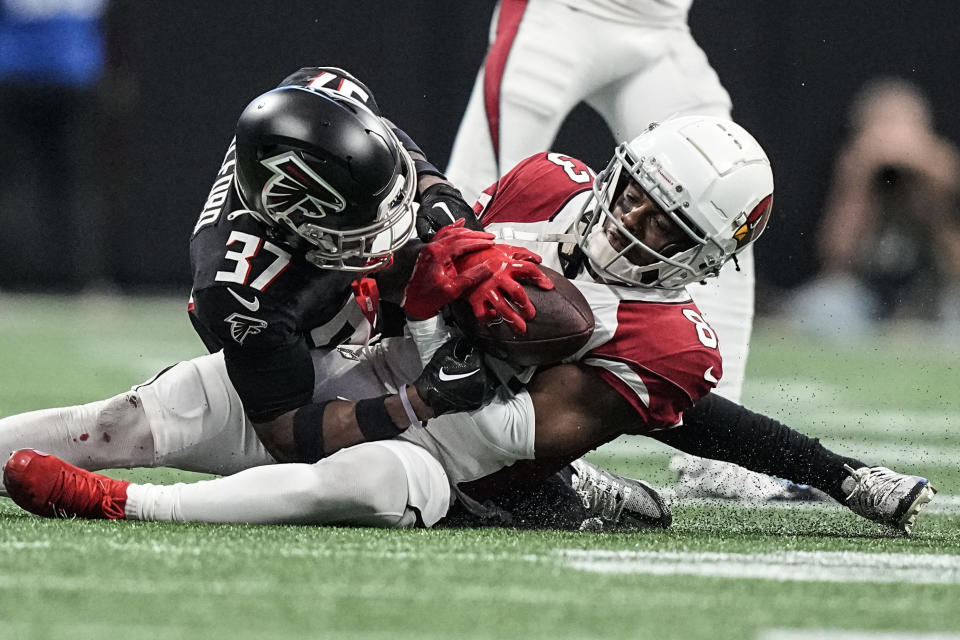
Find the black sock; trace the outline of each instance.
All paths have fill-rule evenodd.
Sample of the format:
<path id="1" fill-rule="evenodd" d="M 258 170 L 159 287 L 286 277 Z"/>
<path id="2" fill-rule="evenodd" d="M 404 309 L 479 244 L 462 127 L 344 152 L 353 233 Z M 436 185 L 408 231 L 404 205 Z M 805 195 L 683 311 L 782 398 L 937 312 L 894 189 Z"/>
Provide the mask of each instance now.
<path id="1" fill-rule="evenodd" d="M 652 437 L 693 455 L 735 463 L 750 470 L 813 486 L 842 502 L 847 497 L 840 484 L 848 475 L 844 468 L 844 463 L 856 469 L 866 465 L 858 460 L 839 455 L 825 448 L 817 438 L 811 438 L 775 420 L 711 393 L 683 414 L 683 425 L 673 429 L 652 433 Z"/>

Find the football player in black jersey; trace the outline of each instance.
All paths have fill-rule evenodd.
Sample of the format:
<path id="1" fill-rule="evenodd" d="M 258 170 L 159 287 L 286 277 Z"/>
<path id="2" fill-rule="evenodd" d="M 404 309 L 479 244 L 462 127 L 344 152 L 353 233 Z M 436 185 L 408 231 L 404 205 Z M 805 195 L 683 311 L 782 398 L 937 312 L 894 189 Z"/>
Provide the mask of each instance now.
<path id="1" fill-rule="evenodd" d="M 194 326 L 210 352 L 222 350 L 229 378 L 264 445 L 278 461 L 313 461 L 344 446 L 398 434 L 387 417 L 392 408 L 405 421 L 403 409 L 374 401 L 361 404 L 346 424 L 331 417 L 340 411 L 311 403 L 316 381 L 311 350 L 346 344 L 365 344 L 384 330 L 381 297 L 396 304 L 421 243 L 413 239 L 416 226 L 414 201 L 439 209 L 479 230 L 472 210 L 404 132 L 380 117 L 373 95 L 364 84 L 339 68 L 303 68 L 283 81 L 279 87 L 256 98 L 240 115 L 234 138 L 189 242 L 194 283 L 188 311 Z M 435 285 L 450 289 L 431 296 L 441 306 L 493 271 L 482 266 L 468 274 L 456 274 L 451 258 L 493 245 L 492 235 L 457 227 L 446 232 L 431 249 L 443 253 Z M 541 282 L 543 277 L 531 264 L 520 261 L 508 266 L 518 277 Z M 529 305 L 520 289 L 501 290 L 522 313 Z M 436 413 L 479 407 L 467 400 L 454 406 L 433 407 Z M 419 225 L 424 232 L 430 219 L 423 215 Z M 420 396 L 411 390 L 409 399 L 416 404 Z M 476 358 L 468 349 L 463 357 Z"/>
<path id="2" fill-rule="evenodd" d="M 488 399 L 492 385 L 476 351 L 455 341 L 442 346 L 430 362 L 420 362 L 416 348 L 406 339 L 409 370 L 383 373 L 351 362 L 376 333 L 390 335 L 382 320 L 388 304 L 399 302 L 415 259 L 422 288 L 404 307 L 417 318 L 429 318 L 452 299 L 462 296 L 521 327 L 535 312 L 516 281 L 527 280 L 549 289 L 552 285 L 534 265 L 538 257 L 508 247 L 492 254 L 497 264 L 480 263 L 459 274 L 453 259 L 494 245 L 493 234 L 482 233 L 470 207 L 406 134 L 379 116 L 374 96 L 361 82 L 339 68 L 303 68 L 248 105 L 190 238 L 193 288 L 189 306 L 190 319 L 212 355 L 175 365 L 154 379 L 114 398 L 62 410 L 39 410 L 0 421 L 0 445 L 12 449 L 32 445 L 93 469 L 109 466 L 165 466 L 223 474 L 278 461 L 314 462 L 358 442 L 386 440 L 424 417 L 475 408 Z M 350 474 L 332 462 L 321 467 L 345 482 L 361 474 L 372 500 L 382 502 L 401 484 L 361 470 L 376 466 L 384 475 L 401 459 L 408 468 L 425 464 L 414 445 L 390 442 L 377 448 L 353 449 Z M 568 475 L 538 495 L 535 509 L 549 517 L 534 523 L 578 526 L 587 515 Z M 648 503 L 655 525 L 669 525 L 669 512 L 652 491 Z M 426 501 L 443 501 L 445 486 L 416 493 Z M 607 489 L 622 509 L 622 484 Z M 381 352 L 394 348 L 386 338 L 375 345 Z M 419 509 L 410 486 L 409 506 Z M 560 521 L 557 500 L 567 505 Z M 472 287 L 485 279 L 494 286 Z M 339 486 L 330 478 L 323 486 Z"/>

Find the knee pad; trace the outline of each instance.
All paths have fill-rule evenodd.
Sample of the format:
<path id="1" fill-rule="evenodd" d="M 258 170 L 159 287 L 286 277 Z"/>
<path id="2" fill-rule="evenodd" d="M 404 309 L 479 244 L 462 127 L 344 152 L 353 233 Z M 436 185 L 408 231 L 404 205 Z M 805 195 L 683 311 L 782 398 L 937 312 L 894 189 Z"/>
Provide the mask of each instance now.
<path id="1" fill-rule="evenodd" d="M 388 450 L 370 442 L 342 450 L 312 465 L 312 478 L 309 486 L 305 486 L 301 497 L 315 516 L 312 520 L 325 524 L 343 524 L 364 526 L 393 527 L 401 523 L 408 508 L 408 483 L 406 469 L 399 459 Z"/>
<path id="2" fill-rule="evenodd" d="M 142 402 L 154 441 L 156 464 L 186 470 L 227 475 L 251 467 L 275 462 L 260 442 L 244 412 L 240 399 L 230 383 L 222 355 L 218 353 L 179 363 L 148 382 L 135 388 Z"/>
<path id="3" fill-rule="evenodd" d="M 450 507 L 451 491 L 448 476 L 438 460 L 421 446 L 398 440 L 386 440 L 358 445 L 341 451 L 317 463 L 315 467 L 325 467 L 325 473 L 335 485 L 349 478 L 349 486 L 339 484 L 338 492 L 345 493 L 351 491 L 364 517 L 371 520 L 358 523 L 373 526 L 410 526 L 412 512 L 416 513 L 417 523 L 429 527 L 445 516 Z"/>

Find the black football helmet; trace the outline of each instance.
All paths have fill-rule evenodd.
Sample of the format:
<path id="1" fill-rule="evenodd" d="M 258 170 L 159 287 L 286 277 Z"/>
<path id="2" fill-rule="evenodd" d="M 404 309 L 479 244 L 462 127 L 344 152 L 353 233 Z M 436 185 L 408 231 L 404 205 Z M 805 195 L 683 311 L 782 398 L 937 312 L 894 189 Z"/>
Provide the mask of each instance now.
<path id="1" fill-rule="evenodd" d="M 415 215 L 412 205 L 416 191 L 416 174 L 410 157 L 385 122 L 357 101 L 336 92 L 292 86 L 271 90 L 252 101 L 240 115 L 236 132 L 236 185 L 244 206 L 268 227 L 273 238 L 301 253 L 318 268 L 351 271 L 368 271 L 387 265 L 395 251 L 413 235 Z"/>

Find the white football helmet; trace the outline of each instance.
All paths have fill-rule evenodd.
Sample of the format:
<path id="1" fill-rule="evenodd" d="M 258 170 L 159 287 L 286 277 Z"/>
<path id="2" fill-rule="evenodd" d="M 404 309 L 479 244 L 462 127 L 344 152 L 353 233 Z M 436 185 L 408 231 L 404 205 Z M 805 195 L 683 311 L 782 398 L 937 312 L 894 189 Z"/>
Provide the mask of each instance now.
<path id="1" fill-rule="evenodd" d="M 575 227 L 577 242 L 595 272 L 610 283 L 673 289 L 716 275 L 724 264 L 756 239 L 765 228 L 772 206 L 773 179 L 769 160 L 758 142 L 738 124 L 722 118 L 703 116 L 685 116 L 654 124 L 630 142 L 621 144 L 605 170 L 598 175 L 580 221 Z M 612 210 L 630 180 L 634 180 L 691 240 L 692 246 L 672 255 L 663 255 L 653 250 L 628 231 Z M 628 260 L 627 254 L 638 247 L 656 260 L 650 265 L 638 266 Z M 615 230 L 628 241 L 622 249 L 612 247 L 605 230 Z"/>

